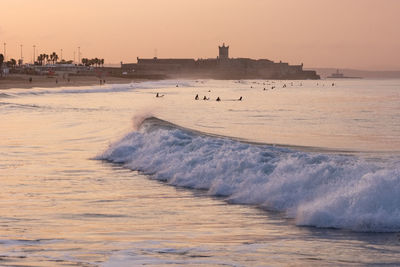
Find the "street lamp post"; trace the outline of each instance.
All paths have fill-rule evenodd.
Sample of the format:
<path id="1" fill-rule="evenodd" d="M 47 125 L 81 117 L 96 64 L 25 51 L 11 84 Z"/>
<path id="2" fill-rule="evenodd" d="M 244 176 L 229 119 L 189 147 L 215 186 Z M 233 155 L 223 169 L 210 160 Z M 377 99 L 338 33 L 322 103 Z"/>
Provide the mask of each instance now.
<path id="1" fill-rule="evenodd" d="M 23 46 L 21 43 L 20 48 L 20 55 L 21 63 L 23 63 L 23 51 L 22 50 Z"/>
<path id="2" fill-rule="evenodd" d="M 33 62 L 31 63 L 35 64 L 35 53 L 36 45 L 33 45 Z"/>
<path id="3" fill-rule="evenodd" d="M 78 47 L 78 65 L 79 65 L 81 60 L 80 59 L 81 54 L 80 51 L 80 47 Z"/>

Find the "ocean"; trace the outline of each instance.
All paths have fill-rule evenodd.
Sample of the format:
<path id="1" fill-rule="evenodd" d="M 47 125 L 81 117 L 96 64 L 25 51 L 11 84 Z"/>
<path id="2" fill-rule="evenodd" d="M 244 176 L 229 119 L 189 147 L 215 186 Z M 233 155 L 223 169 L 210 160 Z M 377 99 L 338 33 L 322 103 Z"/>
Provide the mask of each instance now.
<path id="1" fill-rule="evenodd" d="M 85 87 L 16 89 L 0 91 L 0 266 L 305 266 L 400 266 L 400 80 L 348 80 L 292 81 L 256 80 L 225 81 L 207 80 L 169 80 Z"/>

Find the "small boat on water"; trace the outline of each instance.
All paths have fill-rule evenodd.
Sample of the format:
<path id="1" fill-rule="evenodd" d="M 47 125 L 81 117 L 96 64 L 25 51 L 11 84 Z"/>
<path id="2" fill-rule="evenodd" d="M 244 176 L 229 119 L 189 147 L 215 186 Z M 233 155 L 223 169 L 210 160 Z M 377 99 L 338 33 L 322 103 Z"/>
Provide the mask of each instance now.
<path id="1" fill-rule="evenodd" d="M 346 76 L 342 73 L 339 72 L 339 69 L 337 69 L 336 73 L 333 73 L 329 76 L 326 78 L 344 79 L 346 78 L 351 79 L 361 79 L 361 77 L 352 77 Z"/>

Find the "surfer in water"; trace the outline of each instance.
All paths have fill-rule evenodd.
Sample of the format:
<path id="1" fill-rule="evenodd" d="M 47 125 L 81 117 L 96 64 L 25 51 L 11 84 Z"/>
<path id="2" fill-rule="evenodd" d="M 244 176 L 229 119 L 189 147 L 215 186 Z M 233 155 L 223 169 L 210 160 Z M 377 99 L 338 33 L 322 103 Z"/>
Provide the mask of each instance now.
<path id="1" fill-rule="evenodd" d="M 196 94 L 195 99 L 195 100 L 199 100 L 199 98 L 198 94 Z"/>
<path id="2" fill-rule="evenodd" d="M 242 96 L 240 96 L 240 99 L 239 97 L 238 101 L 242 101 Z"/>
<path id="3" fill-rule="evenodd" d="M 220 97 L 217 97 L 216 101 L 219 101 L 217 102 L 221 101 Z"/>
<path id="4" fill-rule="evenodd" d="M 160 95 L 158 92 L 156 95 L 157 98 L 162 97 L 165 95 Z"/>

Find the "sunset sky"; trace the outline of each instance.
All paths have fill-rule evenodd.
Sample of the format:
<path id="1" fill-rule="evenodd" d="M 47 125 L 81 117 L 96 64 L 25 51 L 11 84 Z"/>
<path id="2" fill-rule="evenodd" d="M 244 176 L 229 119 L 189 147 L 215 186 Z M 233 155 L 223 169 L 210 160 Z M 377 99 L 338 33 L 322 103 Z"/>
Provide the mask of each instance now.
<path id="1" fill-rule="evenodd" d="M 79 45 L 83 57 L 103 57 L 107 63 L 136 62 L 136 57 L 154 57 L 203 58 L 216 57 L 218 52 L 217 46 L 224 42 L 230 45 L 230 57 L 268 58 L 276 62 L 280 60 L 294 64 L 304 63 L 304 68 L 319 67 L 354 68 L 369 70 L 400 70 L 400 0 L 188 0 L 1 0 L 0 37 L 0 50 L 3 54 L 3 43 L 6 42 L 7 58 L 20 58 L 20 44 L 22 44 L 25 61 L 32 61 L 33 45 L 37 46 L 38 53 L 50 53 L 54 51 L 60 55 L 63 48 L 63 59 L 72 59 Z"/>

